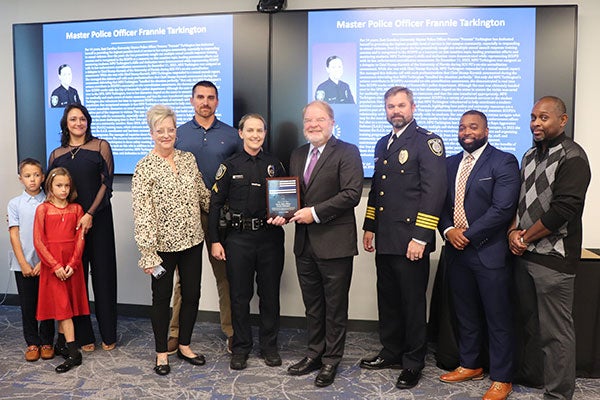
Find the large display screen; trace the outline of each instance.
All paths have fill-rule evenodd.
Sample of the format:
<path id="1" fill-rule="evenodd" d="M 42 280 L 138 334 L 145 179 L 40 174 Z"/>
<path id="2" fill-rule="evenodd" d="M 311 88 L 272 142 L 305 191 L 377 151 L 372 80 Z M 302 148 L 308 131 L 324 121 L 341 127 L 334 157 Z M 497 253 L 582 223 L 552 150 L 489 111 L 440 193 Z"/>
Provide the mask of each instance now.
<path id="1" fill-rule="evenodd" d="M 415 119 L 420 126 L 444 138 L 447 156 L 462 151 L 456 138 L 460 116 L 467 110 L 476 109 L 485 113 L 489 119 L 490 143 L 503 150 L 513 153 L 519 159 L 532 144 L 529 126 L 530 113 L 534 100 L 544 95 L 555 95 L 564 99 L 567 104 L 569 115 L 573 117 L 577 8 L 573 6 L 553 7 L 479 7 L 324 10 L 281 16 L 274 24 L 274 30 L 283 34 L 274 37 L 272 94 L 278 101 L 272 104 L 273 125 L 281 130 L 275 145 L 282 155 L 290 152 L 289 138 L 302 132 L 302 124 L 289 125 L 292 118 L 300 122 L 300 116 L 292 116 L 288 110 L 297 110 L 310 101 L 318 99 L 329 102 L 335 114 L 334 134 L 343 140 L 356 144 L 360 149 L 366 178 L 372 176 L 375 142 L 392 130 L 384 111 L 384 94 L 391 86 L 405 86 L 413 90 L 416 106 Z M 305 96 L 299 101 L 290 98 L 289 94 L 298 92 Z M 561 49 L 561 57 L 556 57 L 556 49 Z M 298 45 L 299 38 L 305 38 L 305 43 Z M 573 133 L 569 124 L 567 134 Z M 305 66 L 303 72 L 296 65 Z"/>
<path id="2" fill-rule="evenodd" d="M 475 109 L 485 112 L 490 122 L 490 142 L 499 149 L 522 155 L 531 145 L 531 136 L 528 129 L 529 113 L 534 95 L 535 37 L 536 16 L 534 8 L 454 8 L 450 9 L 353 10 L 308 13 L 308 100 L 319 99 L 330 103 L 336 115 L 335 135 L 359 145 L 367 177 L 372 175 L 374 147 L 377 141 L 391 127 L 382 116 L 382 96 L 392 85 L 408 86 L 414 93 L 417 106 L 415 118 L 420 125 L 431 131 L 440 133 L 445 141 L 448 154 L 455 154 L 460 148 L 455 138 L 457 122 L 464 111 Z"/>
<path id="3" fill-rule="evenodd" d="M 66 105 L 75 102 L 85 105 L 92 116 L 94 133 L 110 142 L 115 160 L 115 173 L 132 173 L 136 163 L 153 147 L 144 114 L 152 104 L 168 104 L 182 117 L 190 114 L 191 87 L 201 78 L 212 81 L 219 89 L 218 118 L 229 124 L 233 124 L 233 15 L 215 15 L 171 18 L 159 18 L 50 24 L 43 26 L 46 106 L 45 113 L 46 150 L 48 154 L 60 144 L 59 123 Z"/>

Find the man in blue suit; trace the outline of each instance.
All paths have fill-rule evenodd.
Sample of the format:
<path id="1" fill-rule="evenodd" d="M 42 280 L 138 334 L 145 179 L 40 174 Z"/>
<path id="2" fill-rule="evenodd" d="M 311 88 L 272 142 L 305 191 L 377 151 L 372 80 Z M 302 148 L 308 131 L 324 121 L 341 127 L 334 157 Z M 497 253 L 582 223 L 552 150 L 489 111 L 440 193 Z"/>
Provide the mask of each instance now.
<path id="1" fill-rule="evenodd" d="M 485 114 L 473 109 L 464 113 L 460 119 L 458 140 L 465 151 L 447 158 L 448 188 L 444 209 L 440 218 L 439 228 L 447 242 L 445 254 L 451 288 L 458 322 L 460 365 L 457 369 L 441 376 L 440 380 L 451 383 L 482 379 L 483 372 L 480 355 L 486 322 L 489 341 L 490 375 L 493 384 L 482 399 L 487 400 L 506 399 L 512 391 L 513 357 L 513 339 L 512 306 L 510 298 L 511 266 L 506 232 L 516 210 L 520 184 L 518 160 L 512 155 L 499 150 L 488 144 L 489 131 Z"/>

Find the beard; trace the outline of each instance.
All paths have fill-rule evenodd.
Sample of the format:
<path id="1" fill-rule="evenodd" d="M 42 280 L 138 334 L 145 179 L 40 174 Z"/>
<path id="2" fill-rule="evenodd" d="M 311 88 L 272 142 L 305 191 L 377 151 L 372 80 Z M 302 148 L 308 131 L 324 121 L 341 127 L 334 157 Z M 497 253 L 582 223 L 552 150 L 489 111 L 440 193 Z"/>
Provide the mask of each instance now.
<path id="1" fill-rule="evenodd" d="M 473 142 L 469 143 L 468 144 L 464 142 L 464 139 L 459 138 L 459 142 L 462 148 L 468 152 L 471 153 L 476 150 L 480 148 L 487 143 L 487 137 L 483 137 L 483 138 L 473 140 Z"/>
<path id="2" fill-rule="evenodd" d="M 407 119 L 405 117 L 401 116 L 394 116 L 396 117 L 389 118 L 388 121 L 393 127 L 394 128 L 396 132 L 397 131 L 405 127 L 408 123 Z"/>

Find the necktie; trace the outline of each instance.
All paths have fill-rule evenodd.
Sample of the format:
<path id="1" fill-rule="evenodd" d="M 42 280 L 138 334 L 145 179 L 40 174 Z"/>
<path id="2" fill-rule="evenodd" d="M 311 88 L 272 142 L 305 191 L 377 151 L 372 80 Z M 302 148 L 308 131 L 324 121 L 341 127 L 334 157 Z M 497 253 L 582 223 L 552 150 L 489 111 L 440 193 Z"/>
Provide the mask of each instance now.
<path id="1" fill-rule="evenodd" d="M 398 137 L 395 133 L 392 133 L 392 134 L 388 142 L 387 150 L 388 149 L 389 149 L 393 143 Z"/>
<path id="2" fill-rule="evenodd" d="M 474 157 L 470 154 L 464 160 L 459 176 L 456 190 L 454 212 L 454 227 L 459 228 L 466 229 L 468 225 L 464 207 L 464 200 L 466 185 L 468 178 L 473 166 Z"/>
<path id="3" fill-rule="evenodd" d="M 318 158 L 319 151 L 318 148 L 313 148 L 312 152 L 311 153 L 311 158 L 304 174 L 304 181 L 307 185 L 309 181 L 312 173 L 317 162 Z"/>

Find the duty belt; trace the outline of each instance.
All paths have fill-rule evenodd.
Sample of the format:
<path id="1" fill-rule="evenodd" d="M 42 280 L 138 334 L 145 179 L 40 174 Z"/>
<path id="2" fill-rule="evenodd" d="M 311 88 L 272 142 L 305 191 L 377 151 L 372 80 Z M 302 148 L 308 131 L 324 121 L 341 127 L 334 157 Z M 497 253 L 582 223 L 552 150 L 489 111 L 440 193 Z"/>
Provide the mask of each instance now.
<path id="1" fill-rule="evenodd" d="M 256 231 L 261 229 L 267 226 L 266 220 L 261 218 L 248 218 L 238 217 L 234 213 L 231 222 L 231 227 L 238 230 L 243 231 Z"/>

